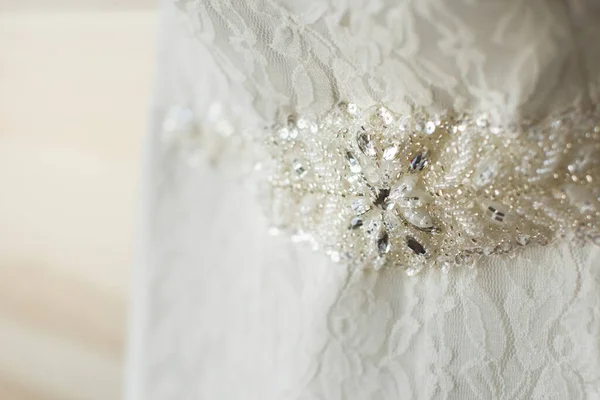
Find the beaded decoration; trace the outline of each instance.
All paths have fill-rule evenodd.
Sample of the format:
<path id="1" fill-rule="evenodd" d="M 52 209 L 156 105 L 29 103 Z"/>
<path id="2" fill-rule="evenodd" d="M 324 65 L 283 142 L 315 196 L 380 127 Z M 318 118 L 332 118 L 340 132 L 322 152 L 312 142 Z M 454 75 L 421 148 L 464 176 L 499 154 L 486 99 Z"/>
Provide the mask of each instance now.
<path id="1" fill-rule="evenodd" d="M 435 117 L 416 110 L 409 115 L 396 115 L 384 106 L 362 111 L 354 104 L 342 104 L 318 121 L 291 115 L 283 126 L 278 126 L 264 144 L 269 160 L 263 169 L 270 193 L 269 213 L 277 227 L 291 232 L 294 240 L 306 240 L 325 251 L 334 261 L 342 261 L 361 268 L 403 267 L 408 275 L 415 275 L 425 267 L 438 267 L 445 271 L 456 265 L 472 265 L 482 255 L 513 253 L 520 247 L 533 244 L 545 245 L 558 238 L 568 235 L 600 244 L 600 187 L 594 184 L 600 179 L 600 111 L 595 109 L 587 112 L 571 112 L 538 121 L 523 121 L 518 125 L 494 126 L 485 115 L 445 115 Z"/>
<path id="2" fill-rule="evenodd" d="M 383 106 L 361 111 L 356 105 L 344 103 L 317 120 L 291 114 L 285 123 L 263 132 L 237 131 L 224 117 L 221 107 L 212 107 L 208 118 L 198 125 L 188 108 L 174 108 L 168 113 L 163 130 L 168 141 L 175 138 L 186 152 L 192 147 L 221 153 L 228 148 L 254 152 L 257 175 L 266 196 L 260 198 L 277 231 L 290 232 L 293 241 L 307 241 L 328 254 L 332 260 L 360 268 L 400 267 L 411 277 L 426 267 L 436 267 L 446 271 L 458 265 L 472 266 L 481 255 L 510 254 L 527 245 L 545 245 L 558 238 L 569 236 L 581 241 L 600 244 L 600 163 L 600 109 L 568 112 L 536 121 L 523 121 L 516 125 L 501 126 L 492 124 L 486 115 L 430 115 L 416 109 L 408 115 L 397 115 Z"/>

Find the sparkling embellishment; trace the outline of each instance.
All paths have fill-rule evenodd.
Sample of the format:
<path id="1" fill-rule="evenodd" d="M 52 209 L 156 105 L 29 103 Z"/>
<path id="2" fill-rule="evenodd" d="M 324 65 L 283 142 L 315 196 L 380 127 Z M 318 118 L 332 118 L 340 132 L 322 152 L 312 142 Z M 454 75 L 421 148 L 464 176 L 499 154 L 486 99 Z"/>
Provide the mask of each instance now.
<path id="1" fill-rule="evenodd" d="M 380 234 L 379 238 L 377 240 L 377 246 L 380 257 L 386 254 L 390 251 L 391 247 L 388 234 L 386 231 L 382 231 Z"/>
<path id="2" fill-rule="evenodd" d="M 293 164 L 293 167 L 299 177 L 302 177 L 306 175 L 307 171 L 301 162 L 297 160 L 295 160 Z"/>
<path id="3" fill-rule="evenodd" d="M 362 132 L 358 134 L 357 141 L 359 149 L 366 155 L 370 157 L 374 157 L 378 154 L 372 142 L 371 137 L 370 135 L 363 132 Z"/>
<path id="4" fill-rule="evenodd" d="M 432 121 L 427 121 L 425 124 L 425 132 L 430 135 L 434 133 L 436 129 L 436 126 L 434 122 Z"/>
<path id="5" fill-rule="evenodd" d="M 407 237 L 406 242 L 408 247 L 417 255 L 423 255 L 426 253 L 425 249 L 415 238 L 411 237 Z"/>
<path id="6" fill-rule="evenodd" d="M 555 239 L 572 233 L 595 242 L 600 236 L 600 189 L 593 185 L 600 177 L 600 136 L 594 130 L 600 120 L 600 110 L 568 113 L 530 123 L 498 125 L 486 115 L 453 115 L 431 116 L 420 110 L 401 116 L 384 107 L 361 110 L 353 104 L 346 104 L 315 120 L 295 116 L 274 130 L 273 140 L 265 141 L 264 167 L 262 171 L 271 190 L 273 202 L 286 217 L 273 218 L 284 231 L 300 232 L 328 254 L 335 254 L 337 259 L 360 268 L 402 267 L 410 276 L 428 266 L 448 271 L 457 265 L 472 266 L 482 255 L 510 253 L 523 246 L 544 245 Z M 311 207 L 305 206 L 305 198 L 311 198 Z"/>
<path id="7" fill-rule="evenodd" d="M 421 171 L 427 164 L 427 151 L 422 151 L 424 152 L 420 152 L 411 160 L 410 164 L 410 168 L 414 171 Z"/>
<path id="8" fill-rule="evenodd" d="M 346 158 L 349 166 L 352 173 L 359 173 L 363 170 L 362 169 L 356 158 L 351 152 L 347 152 L 346 154 Z"/>
<path id="9" fill-rule="evenodd" d="M 383 159 L 389 161 L 394 159 L 398 153 L 399 149 L 399 148 L 396 144 L 385 149 L 383 153 Z"/>
<path id="10" fill-rule="evenodd" d="M 420 109 L 400 116 L 383 106 L 361 111 L 355 104 L 344 104 L 316 120 L 287 112 L 265 139 L 264 133 L 233 129 L 235 124 L 224 117 L 224 106 L 217 104 L 199 118 L 187 107 L 174 107 L 165 113 L 162 138 L 169 144 L 165 149 L 179 151 L 192 166 L 197 165 L 200 153 L 209 154 L 210 163 L 232 149 L 258 151 L 235 161 L 253 165 L 275 233 L 287 232 L 294 241 L 306 242 L 335 260 L 359 268 L 399 267 L 412 276 L 427 268 L 438 268 L 447 273 L 457 266 L 473 267 L 480 257 L 493 254 L 512 254 L 524 246 L 545 245 L 566 235 L 582 242 L 600 243 L 600 154 L 600 108 L 583 111 L 570 110 L 561 115 L 500 126 L 487 115 L 429 115 Z"/>

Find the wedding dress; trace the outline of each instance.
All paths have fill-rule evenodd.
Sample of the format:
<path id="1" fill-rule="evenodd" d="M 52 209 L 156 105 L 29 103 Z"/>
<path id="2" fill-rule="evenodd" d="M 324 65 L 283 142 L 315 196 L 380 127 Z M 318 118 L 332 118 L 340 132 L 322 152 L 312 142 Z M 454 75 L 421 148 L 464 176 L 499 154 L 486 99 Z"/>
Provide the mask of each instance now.
<path id="1" fill-rule="evenodd" d="M 157 86 L 146 153 L 141 248 L 132 316 L 127 391 L 128 399 L 324 399 L 600 399 L 600 253 L 598 249 L 600 122 L 600 4 L 593 0 L 179 0 L 165 6 Z"/>

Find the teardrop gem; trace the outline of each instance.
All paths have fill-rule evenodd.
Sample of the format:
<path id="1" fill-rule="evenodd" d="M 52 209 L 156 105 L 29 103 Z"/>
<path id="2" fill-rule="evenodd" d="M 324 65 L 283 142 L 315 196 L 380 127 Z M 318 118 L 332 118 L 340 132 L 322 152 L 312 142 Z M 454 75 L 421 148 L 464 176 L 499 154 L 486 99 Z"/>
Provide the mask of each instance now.
<path id="1" fill-rule="evenodd" d="M 424 255 L 426 252 L 425 248 L 414 238 L 410 236 L 406 238 L 406 243 L 407 245 L 415 254 L 420 255 Z"/>
<path id="2" fill-rule="evenodd" d="M 390 250 L 391 246 L 388 233 L 384 230 L 383 229 L 377 239 L 377 245 L 378 253 L 381 255 L 387 254 Z"/>
<path id="3" fill-rule="evenodd" d="M 346 159 L 349 166 L 350 171 L 353 173 L 359 173 L 363 170 L 362 169 L 358 161 L 354 155 L 350 152 L 346 152 Z"/>
<path id="4" fill-rule="evenodd" d="M 364 132 L 358 133 L 357 142 L 358 146 L 361 151 L 366 155 L 370 157 L 374 157 L 378 154 L 374 146 L 370 135 Z"/>
<path id="5" fill-rule="evenodd" d="M 401 210 L 401 213 L 407 222 L 419 229 L 427 231 L 432 230 L 434 225 L 432 218 L 426 210 L 422 208 L 407 208 Z"/>

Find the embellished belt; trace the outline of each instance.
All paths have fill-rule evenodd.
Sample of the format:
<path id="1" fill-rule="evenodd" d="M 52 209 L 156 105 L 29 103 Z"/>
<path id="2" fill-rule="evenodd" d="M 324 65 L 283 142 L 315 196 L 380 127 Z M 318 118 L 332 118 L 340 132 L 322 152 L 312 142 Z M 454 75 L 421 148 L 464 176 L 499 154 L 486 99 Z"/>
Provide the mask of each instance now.
<path id="1" fill-rule="evenodd" d="M 445 271 L 456 265 L 472 266 L 481 255 L 514 253 L 518 248 L 532 244 L 543 245 L 566 235 L 600 244 L 600 187 L 595 184 L 600 178 L 600 110 L 572 111 L 535 121 L 525 121 L 511 125 L 495 125 L 484 115 L 447 115 L 435 116 L 416 110 L 406 115 L 397 115 L 383 106 L 361 111 L 356 105 L 344 103 L 317 120 L 291 114 L 283 125 L 274 127 L 266 138 L 261 135 L 258 145 L 262 149 L 260 178 L 267 182 L 268 213 L 277 228 L 290 232 L 295 241 L 308 241 L 334 259 L 361 268 L 401 267 L 410 275 L 415 275 L 425 267 L 438 267 Z"/>

